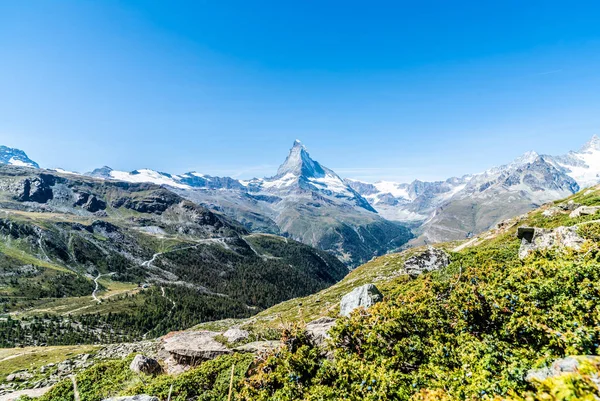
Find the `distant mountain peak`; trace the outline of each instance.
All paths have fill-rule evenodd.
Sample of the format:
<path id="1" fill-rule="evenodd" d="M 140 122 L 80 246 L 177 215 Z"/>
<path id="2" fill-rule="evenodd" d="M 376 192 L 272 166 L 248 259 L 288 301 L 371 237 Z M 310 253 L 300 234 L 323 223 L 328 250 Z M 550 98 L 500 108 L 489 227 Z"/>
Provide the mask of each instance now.
<path id="1" fill-rule="evenodd" d="M 325 175 L 325 171 L 320 164 L 311 158 L 306 148 L 299 140 L 295 140 L 285 161 L 278 169 L 276 177 L 282 177 L 288 174 L 293 174 L 294 176 L 313 177 L 321 177 Z"/>
<path id="2" fill-rule="evenodd" d="M 592 151 L 596 151 L 600 150 L 600 137 L 597 135 L 593 135 L 589 141 L 584 144 L 584 145 L 580 150 L 581 153 L 586 153 Z"/>
<path id="3" fill-rule="evenodd" d="M 537 152 L 533 151 L 527 151 L 522 155 L 514 160 L 512 163 L 514 165 L 520 165 L 532 163 L 536 161 L 539 157 L 540 156 Z"/>
<path id="4" fill-rule="evenodd" d="M 6 164 L 25 167 L 39 168 L 39 164 L 30 159 L 25 152 L 19 149 L 4 146 L 0 146 L 0 164 Z"/>
<path id="5" fill-rule="evenodd" d="M 86 175 L 93 177 L 100 178 L 111 178 L 111 172 L 114 170 L 110 167 L 105 165 L 104 167 L 94 169 L 94 170 L 85 174 Z"/>

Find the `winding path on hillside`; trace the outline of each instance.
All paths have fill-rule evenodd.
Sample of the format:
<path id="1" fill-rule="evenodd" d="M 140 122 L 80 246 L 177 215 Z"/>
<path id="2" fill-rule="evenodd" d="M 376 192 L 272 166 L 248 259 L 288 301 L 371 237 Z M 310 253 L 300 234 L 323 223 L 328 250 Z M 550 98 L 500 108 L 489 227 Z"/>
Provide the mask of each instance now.
<path id="1" fill-rule="evenodd" d="M 116 274 L 115 272 L 110 272 L 112 273 L 104 274 L 100 274 L 100 272 L 96 278 L 94 278 L 95 287 L 92 293 L 92 297 L 97 303 L 101 303 L 102 302 L 96 295 L 99 289 L 99 284 L 98 280 L 102 277 L 109 276 Z"/>

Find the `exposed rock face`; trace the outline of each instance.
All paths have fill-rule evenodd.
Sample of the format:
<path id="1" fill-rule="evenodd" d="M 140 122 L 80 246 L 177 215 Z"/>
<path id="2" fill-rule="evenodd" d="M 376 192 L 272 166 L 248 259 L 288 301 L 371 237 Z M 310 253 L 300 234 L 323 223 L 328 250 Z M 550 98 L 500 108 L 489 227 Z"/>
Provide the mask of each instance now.
<path id="1" fill-rule="evenodd" d="M 162 338 L 163 348 L 167 352 L 177 361 L 184 364 L 191 365 L 207 360 L 213 359 L 221 355 L 232 353 L 231 350 L 213 338 L 220 333 L 207 331 L 189 332 L 182 332 L 172 333 Z"/>
<path id="2" fill-rule="evenodd" d="M 306 325 L 306 330 L 309 335 L 317 346 L 323 346 L 330 337 L 329 330 L 335 325 L 336 319 L 328 317 L 322 317 L 311 322 Z"/>
<path id="3" fill-rule="evenodd" d="M 102 401 L 158 401 L 160 400 L 156 397 L 147 395 L 137 395 L 133 396 L 129 396 L 117 397 L 109 398 Z"/>
<path id="4" fill-rule="evenodd" d="M 159 363 L 155 359 L 149 358 L 143 355 L 136 355 L 131 364 L 130 365 L 130 370 L 137 373 L 142 373 L 151 375 L 161 373 L 162 369 Z"/>
<path id="5" fill-rule="evenodd" d="M 431 247 L 428 247 L 428 249 L 421 253 L 413 256 L 407 259 L 404 266 L 407 273 L 413 275 L 421 274 L 425 272 L 442 269 L 450 264 L 450 256 L 443 250 Z"/>
<path id="6" fill-rule="evenodd" d="M 555 377 L 564 374 L 577 372 L 582 361 L 587 360 L 591 362 L 597 363 L 600 361 L 600 357 L 596 356 L 570 356 L 554 361 L 550 367 L 539 369 L 532 369 L 528 371 L 524 379 L 529 382 L 536 381 L 542 381 L 550 377 Z"/>
<path id="7" fill-rule="evenodd" d="M 586 215 L 593 215 L 600 211 L 600 207 L 598 206 L 580 206 L 571 212 L 569 216 L 570 218 L 574 218 Z"/>
<path id="8" fill-rule="evenodd" d="M 367 308 L 382 300 L 383 296 L 374 284 L 366 284 L 353 290 L 342 298 L 340 306 L 340 314 L 343 316 L 347 316 L 355 309 L 359 307 L 363 307 Z"/>
<path id="9" fill-rule="evenodd" d="M 223 333 L 223 337 L 227 338 L 228 342 L 233 343 L 247 339 L 249 335 L 248 331 L 237 328 L 232 328 Z"/>
<path id="10" fill-rule="evenodd" d="M 17 372 L 19 373 L 14 373 L 7 376 L 6 379 L 7 382 L 18 381 L 23 381 L 31 379 L 33 376 L 31 373 L 27 372 Z"/>
<path id="11" fill-rule="evenodd" d="M 565 203 L 566 202 L 564 202 L 558 205 L 559 208 L 565 211 L 572 211 L 576 209 L 581 206 L 580 204 L 576 203 L 572 200 L 569 201 Z"/>
<path id="12" fill-rule="evenodd" d="M 519 258 L 525 258 L 531 252 L 538 250 L 545 250 L 556 247 L 561 248 L 570 248 L 578 250 L 584 242 L 584 239 L 578 235 L 576 226 L 566 227 L 562 226 L 552 230 L 532 227 L 518 227 L 517 236 L 521 241 L 521 245 L 519 251 Z"/>
<path id="13" fill-rule="evenodd" d="M 93 195 L 86 193 L 80 193 L 76 195 L 76 199 L 73 206 L 80 206 L 84 209 L 88 211 L 93 213 L 106 208 L 106 202 L 100 199 Z"/>
<path id="14" fill-rule="evenodd" d="M 281 341 L 270 340 L 272 341 L 258 341 L 245 344 L 234 349 L 234 350 L 238 352 L 261 353 L 269 352 L 276 349 L 281 346 Z"/>

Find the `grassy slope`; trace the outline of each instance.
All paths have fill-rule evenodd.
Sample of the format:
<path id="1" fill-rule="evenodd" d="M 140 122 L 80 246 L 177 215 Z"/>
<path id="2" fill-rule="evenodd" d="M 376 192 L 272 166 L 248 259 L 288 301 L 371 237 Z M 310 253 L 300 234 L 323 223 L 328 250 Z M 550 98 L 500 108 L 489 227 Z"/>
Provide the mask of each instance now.
<path id="1" fill-rule="evenodd" d="M 406 281 L 403 265 L 406 259 L 424 249 L 423 247 L 409 249 L 403 252 L 385 255 L 374 259 L 350 272 L 344 279 L 330 287 L 319 292 L 306 297 L 292 299 L 276 305 L 258 314 L 245 323 L 260 326 L 278 327 L 282 322 L 296 322 L 303 321 L 307 322 L 323 316 L 330 316 L 335 317 L 339 311 L 339 303 L 342 297 L 353 289 L 364 284 L 373 283 L 385 294 Z M 503 246 L 510 243 L 517 244 L 516 233 L 518 226 L 529 226 L 545 228 L 555 228 L 561 226 L 568 226 L 600 219 L 600 215 L 571 218 L 567 212 L 548 217 L 541 215 L 544 211 L 553 206 L 570 200 L 585 205 L 600 205 L 600 186 L 582 191 L 565 200 L 560 200 L 542 207 L 525 215 L 509 219 L 508 228 L 494 229 L 482 233 L 467 241 L 459 241 L 439 244 L 435 245 L 450 252 L 463 253 L 474 247 L 497 246 Z"/>
<path id="2" fill-rule="evenodd" d="M 357 349 L 364 348 L 366 353 L 354 360 L 352 348 L 346 351 L 342 343 L 336 351 L 343 371 L 319 378 L 327 386 L 320 389 L 310 377 L 320 377 L 319 365 L 307 366 L 310 361 L 316 362 L 322 355 L 308 351 L 278 354 L 275 359 L 261 359 L 258 363 L 270 363 L 267 373 L 255 376 L 244 384 L 236 373 L 237 387 L 245 387 L 246 399 L 296 399 L 293 391 L 314 391 L 312 399 L 331 399 L 324 396 L 329 391 L 349 386 L 356 399 L 384 399 L 393 390 L 398 390 L 398 379 L 404 388 L 434 386 L 433 390 L 424 390 L 417 394 L 424 400 L 460 398 L 484 397 L 489 382 L 508 376 L 495 384 L 501 393 L 511 388 L 523 390 L 522 376 L 525 366 L 540 365 L 566 352 L 592 351 L 595 344 L 579 343 L 577 321 L 593 318 L 593 313 L 581 315 L 579 302 L 586 302 L 585 307 L 597 311 L 599 306 L 592 293 L 581 293 L 575 299 L 555 288 L 546 309 L 522 308 L 521 301 L 514 303 L 516 293 L 528 303 L 545 296 L 546 286 L 562 282 L 565 288 L 578 288 L 580 281 L 591 289 L 598 285 L 591 282 L 587 284 L 584 277 L 571 277 L 571 270 L 575 269 L 576 275 L 587 274 L 598 275 L 596 260 L 600 238 L 600 224 L 595 222 L 599 215 L 570 219 L 567 212 L 548 217 L 541 214 L 553 205 L 547 206 L 512 220 L 502 228 L 489 231 L 461 244 L 453 243 L 441 245 L 452 253 L 453 262 L 447 269 L 411 280 L 403 273 L 403 261 L 418 249 L 380 257 L 358 268 L 337 284 L 316 294 L 278 304 L 245 321 L 231 320 L 202 324 L 196 328 L 224 329 L 240 323 L 259 327 L 278 326 L 282 323 L 308 321 L 323 315 L 336 315 L 340 298 L 355 287 L 373 281 L 386 297 L 386 301 L 374 307 L 372 313 L 355 314 L 349 319 L 340 319 L 334 338 L 356 343 Z M 526 225 L 550 228 L 581 223 L 589 241 L 580 252 L 541 252 L 521 262 L 515 257 L 520 242 L 515 236 L 518 225 Z M 406 330 L 405 347 L 415 347 L 425 353 L 434 352 L 436 357 L 425 372 L 404 374 L 392 373 L 395 365 L 412 354 L 404 355 L 399 361 L 384 354 L 393 351 L 384 345 L 401 341 L 401 337 L 384 338 L 391 330 Z M 505 319 L 519 319 L 501 330 L 508 330 L 501 343 L 493 336 L 487 339 L 469 334 L 479 322 L 470 318 L 481 312 L 473 290 L 498 304 L 498 311 L 487 312 L 496 324 L 506 324 Z M 439 301 L 447 303 L 448 313 L 456 316 L 455 321 L 446 328 L 435 314 L 418 323 L 428 330 L 412 338 L 411 319 L 417 316 L 427 316 L 429 305 L 439 308 Z M 444 330 L 458 330 L 458 336 L 445 339 L 449 344 L 458 341 L 450 356 L 447 348 L 431 349 L 429 344 L 416 342 L 426 338 L 424 334 L 444 337 Z M 586 205 L 600 205 L 600 186 L 574 195 L 570 199 Z M 531 324 L 538 325 L 534 339 L 539 345 L 526 344 L 530 339 L 519 331 Z M 289 387 L 289 369 L 306 376 L 300 387 Z M 208 364 L 195 377 L 192 371 L 180 385 L 182 389 L 207 374 Z M 162 383 L 159 390 L 152 385 L 135 389 L 139 391 L 153 389 L 162 392 L 172 382 L 170 378 L 159 377 L 156 383 Z M 275 388 L 288 389 L 273 398 L 262 398 Z M 499 351 L 507 360 L 507 367 L 495 366 Z M 360 377 L 372 379 L 373 389 L 360 386 Z M 127 386 L 113 388 L 112 394 L 135 391 Z M 556 318 L 560 331 L 544 326 Z M 454 358 L 459 365 L 451 368 L 443 364 Z M 284 378 L 278 379 L 280 361 L 284 362 L 283 366 Z M 571 383 L 562 384 L 561 391 L 571 391 Z M 380 366 L 380 357 L 390 363 L 389 367 Z M 410 392 L 398 397 L 389 399 L 407 399 Z M 221 399 L 223 393 L 205 399 Z M 504 263 L 510 274 L 505 277 L 503 269 Z M 496 372 L 498 377 L 485 373 L 507 368 Z M 393 352 L 408 351 L 394 347 Z M 511 337 L 516 334 L 522 344 Z M 558 338 L 546 344 L 547 338 Z M 433 334 L 435 327 L 442 331 Z"/>

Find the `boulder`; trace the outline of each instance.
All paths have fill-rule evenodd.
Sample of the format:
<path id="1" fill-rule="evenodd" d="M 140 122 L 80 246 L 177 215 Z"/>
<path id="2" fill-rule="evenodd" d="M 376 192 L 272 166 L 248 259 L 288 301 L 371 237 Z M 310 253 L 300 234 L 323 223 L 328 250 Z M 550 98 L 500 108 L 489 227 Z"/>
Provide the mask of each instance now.
<path id="1" fill-rule="evenodd" d="M 33 374 L 23 371 L 25 372 L 19 372 L 8 375 L 5 380 L 8 382 L 19 381 L 25 381 L 30 379 L 33 378 Z"/>
<path id="2" fill-rule="evenodd" d="M 156 397 L 147 395 L 136 395 L 132 396 L 128 396 L 116 397 L 105 399 L 102 401 L 158 401 L 160 400 Z"/>
<path id="3" fill-rule="evenodd" d="M 600 206 L 580 206 L 571 212 L 569 216 L 570 218 L 574 218 L 586 215 L 593 215 L 600 211 Z"/>
<path id="4" fill-rule="evenodd" d="M 561 213 L 562 211 L 560 208 L 556 207 L 550 207 L 542 212 L 542 215 L 545 217 L 552 217 L 556 215 Z"/>
<path id="5" fill-rule="evenodd" d="M 558 205 L 559 208 L 565 211 L 572 211 L 576 209 L 582 205 L 577 203 L 576 203 L 572 200 L 569 201 L 565 203 L 562 203 Z"/>
<path id="6" fill-rule="evenodd" d="M 153 375 L 158 374 L 162 371 L 160 364 L 154 359 L 139 354 L 135 356 L 135 357 L 130 365 L 130 370 L 137 373 L 141 373 Z"/>
<path id="7" fill-rule="evenodd" d="M 273 351 L 281 346 L 281 342 L 273 340 L 271 341 L 258 341 L 245 344 L 234 349 L 236 352 L 259 353 L 263 353 Z"/>
<path id="8" fill-rule="evenodd" d="M 194 365 L 203 361 L 213 359 L 221 355 L 228 354 L 233 352 L 221 343 L 213 338 L 220 333 L 207 331 L 190 331 L 188 332 L 181 332 L 171 333 L 162 338 L 162 343 L 163 349 L 171 355 L 180 363 L 190 365 Z"/>
<path id="9" fill-rule="evenodd" d="M 438 270 L 447 266 L 450 262 L 450 258 L 448 254 L 441 249 L 434 248 L 430 246 L 424 251 L 409 258 L 405 262 L 404 267 L 407 273 L 413 275 L 421 274 L 429 271 Z"/>
<path id="10" fill-rule="evenodd" d="M 562 226 L 555 229 L 546 229 L 531 227 L 519 227 L 517 231 L 517 236 L 521 241 L 521 245 L 519 251 L 519 256 L 522 260 L 530 253 L 537 250 L 545 250 L 553 248 L 569 248 L 578 250 L 585 241 L 583 238 L 578 235 L 576 226 L 570 226 L 568 227 Z"/>
<path id="11" fill-rule="evenodd" d="M 367 308 L 382 300 L 383 296 L 374 284 L 366 284 L 353 290 L 349 293 L 343 296 L 340 305 L 340 314 L 343 316 L 348 316 L 355 309 L 359 307 Z"/>
<path id="12" fill-rule="evenodd" d="M 249 333 L 248 331 L 237 328 L 231 328 L 223 333 L 223 336 L 227 339 L 229 343 L 233 343 L 247 339 L 249 337 Z"/>
<path id="13" fill-rule="evenodd" d="M 311 322 L 307 324 L 306 329 L 307 333 L 315 343 L 315 344 L 319 346 L 323 346 L 330 337 L 329 330 L 336 324 L 336 319 L 328 317 L 322 317 Z"/>
<path id="14" fill-rule="evenodd" d="M 542 381 L 550 377 L 555 377 L 564 374 L 577 372 L 582 361 L 587 360 L 595 364 L 600 364 L 600 356 L 569 356 L 567 357 L 555 360 L 550 367 L 538 369 L 531 369 L 526 373 L 525 380 L 529 382 L 538 381 Z"/>

